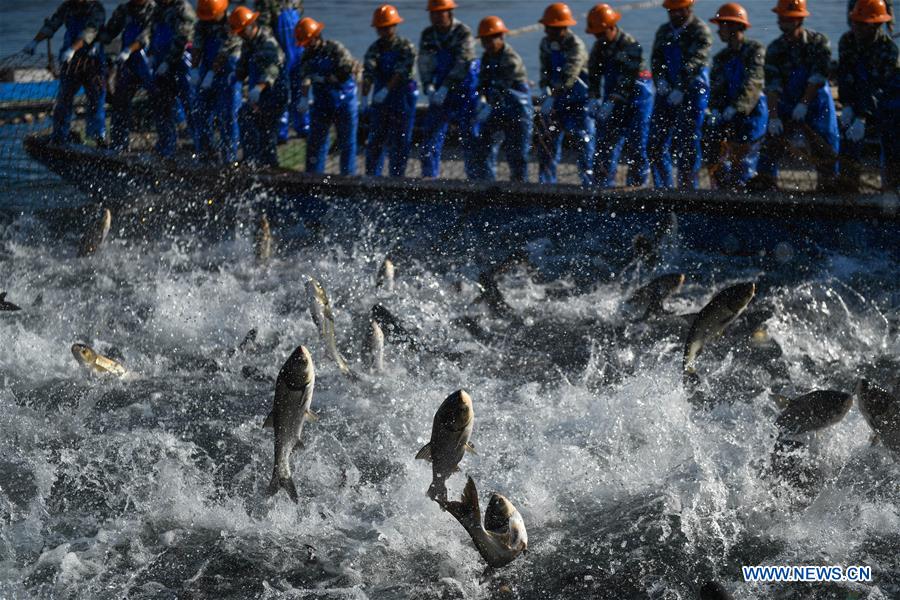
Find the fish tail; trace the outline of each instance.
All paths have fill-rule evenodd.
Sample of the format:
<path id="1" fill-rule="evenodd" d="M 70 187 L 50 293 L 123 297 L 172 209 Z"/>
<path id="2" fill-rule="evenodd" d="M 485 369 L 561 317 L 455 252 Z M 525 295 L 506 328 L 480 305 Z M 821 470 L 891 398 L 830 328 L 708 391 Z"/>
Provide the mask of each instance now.
<path id="1" fill-rule="evenodd" d="M 293 502 L 299 503 L 299 496 L 294 481 L 290 476 L 286 477 L 280 477 L 276 470 L 273 475 L 267 490 L 267 496 L 274 496 L 281 489 L 285 490 Z"/>

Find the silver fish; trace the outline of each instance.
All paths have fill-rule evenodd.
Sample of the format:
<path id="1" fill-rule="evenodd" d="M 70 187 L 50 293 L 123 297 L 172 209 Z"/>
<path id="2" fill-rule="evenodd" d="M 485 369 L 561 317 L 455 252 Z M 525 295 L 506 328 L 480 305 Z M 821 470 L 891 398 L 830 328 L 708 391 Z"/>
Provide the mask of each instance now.
<path id="1" fill-rule="evenodd" d="M 460 501 L 452 501 L 445 504 L 446 510 L 457 519 L 471 537 L 477 550 L 491 568 L 499 568 L 508 564 L 521 554 L 527 551 L 528 537 L 524 522 L 519 512 L 508 499 L 497 493 L 492 494 L 484 518 L 483 525 L 477 490 L 473 480 L 469 477 Z"/>
<path id="2" fill-rule="evenodd" d="M 879 386 L 862 378 L 857 384 L 855 392 L 858 406 L 864 418 L 874 432 L 873 441 L 881 441 L 886 446 L 897 452 L 900 452 L 900 400 Z"/>
<path id="3" fill-rule="evenodd" d="M 349 367 L 337 347 L 333 312 L 327 295 L 322 285 L 315 278 L 310 278 L 307 283 L 307 300 L 312 319 L 319 331 L 320 336 L 330 357 L 334 360 L 341 372 L 347 375 L 352 375 Z"/>
<path id="4" fill-rule="evenodd" d="M 261 263 L 267 262 L 272 257 L 272 247 L 273 243 L 271 233 L 270 225 L 267 217 L 264 213 L 260 218 L 255 238 L 255 252 L 257 261 Z"/>
<path id="5" fill-rule="evenodd" d="M 691 325 L 684 347 L 683 368 L 685 373 L 694 373 L 695 369 L 694 362 L 705 343 L 721 335 L 726 328 L 737 319 L 746 308 L 755 295 L 756 287 L 754 282 L 738 284 L 727 288 L 716 294 L 701 310 Z"/>
<path id="6" fill-rule="evenodd" d="M 394 288 L 395 274 L 395 268 L 393 263 L 389 258 L 385 258 L 379 268 L 376 278 L 376 287 L 381 288 L 388 292 L 393 292 Z"/>
<path id="7" fill-rule="evenodd" d="M 91 226 L 86 229 L 78 247 L 78 256 L 81 257 L 87 256 L 96 252 L 104 242 L 109 232 L 111 225 L 111 211 L 107 208 L 105 208 L 100 219 Z"/>
<path id="8" fill-rule="evenodd" d="M 371 372 L 379 373 L 384 371 L 384 349 L 385 337 L 383 332 L 377 321 L 370 320 L 366 336 L 364 340 L 362 356 L 368 367 Z"/>
<path id="9" fill-rule="evenodd" d="M 474 452 L 474 447 L 469 440 L 474 422 L 474 414 L 471 396 L 463 390 L 458 390 L 447 397 L 441 404 L 434 417 L 430 441 L 420 449 L 415 458 L 430 461 L 432 465 L 433 479 L 428 491 L 429 497 L 440 502 L 446 502 L 447 494 L 445 481 L 453 473 L 458 471 L 458 465 L 466 451 Z"/>
<path id="10" fill-rule="evenodd" d="M 298 346 L 283 365 L 276 380 L 273 408 L 262 426 L 274 428 L 274 464 L 272 478 L 267 491 L 268 496 L 275 495 L 280 488 L 284 488 L 295 504 L 299 499 L 291 469 L 291 455 L 295 448 L 303 445 L 300 439 L 304 423 L 309 420 L 315 421 L 317 418 L 310 408 L 315 382 L 315 372 L 311 355 L 305 347 Z"/>
<path id="11" fill-rule="evenodd" d="M 114 360 L 99 354 L 86 344 L 76 343 L 71 346 L 71 351 L 77 362 L 96 373 L 105 374 L 112 374 L 120 377 L 126 374 L 126 370 L 121 364 Z"/>
<path id="12" fill-rule="evenodd" d="M 627 301 L 629 305 L 642 312 L 643 318 L 664 313 L 663 302 L 670 296 L 680 291 L 685 280 L 684 274 L 676 273 L 658 276 L 645 285 L 637 289 Z"/>
<path id="13" fill-rule="evenodd" d="M 790 400 L 786 407 L 776 420 L 776 425 L 779 429 L 781 435 L 797 435 L 826 428 L 836 424 L 841 421 L 851 408 L 853 401 L 852 395 L 840 391 L 824 390 L 816 390 Z"/>

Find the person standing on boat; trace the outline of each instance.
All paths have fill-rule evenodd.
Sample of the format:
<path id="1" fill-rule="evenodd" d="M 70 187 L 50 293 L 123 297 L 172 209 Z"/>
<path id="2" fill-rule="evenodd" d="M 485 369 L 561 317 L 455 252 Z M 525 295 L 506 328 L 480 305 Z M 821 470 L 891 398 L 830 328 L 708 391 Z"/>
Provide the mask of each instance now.
<path id="1" fill-rule="evenodd" d="M 893 0 L 884 0 L 885 2 L 887 14 L 889 15 L 889 19 L 885 22 L 889 32 L 893 33 L 894 29 L 894 21 Z M 848 24 L 852 26 L 853 20 L 851 15 L 856 5 L 858 0 L 848 0 L 847 10 L 848 20 L 847 18 Z"/>
<path id="2" fill-rule="evenodd" d="M 261 14 L 257 22 L 262 26 L 270 29 L 279 43 L 285 55 L 285 62 L 284 71 L 289 74 L 296 63 L 298 63 L 304 49 L 295 43 L 294 32 L 296 25 L 303 16 L 304 9 L 302 0 L 255 0 L 255 10 Z M 279 132 L 279 141 L 284 143 L 289 137 L 289 130 L 292 125 L 299 136 L 307 136 L 309 128 L 309 117 L 308 112 L 300 113 L 293 109 L 296 103 L 289 100 L 288 109 L 282 117 Z M 299 96 L 299 88 L 294 86 L 293 82 L 289 82 L 289 96 Z"/>
<path id="3" fill-rule="evenodd" d="M 622 15 L 607 4 L 596 4 L 588 14 L 586 31 L 597 39 L 588 58 L 589 113 L 595 121 L 597 133 L 597 146 L 594 161 L 594 179 L 597 186 L 609 188 L 614 187 L 619 159 L 623 151 L 628 167 L 627 186 L 644 186 L 650 170 L 647 154 L 647 144 L 655 92 L 651 74 L 643 62 L 642 48 L 636 39 L 617 26 Z"/>
<path id="4" fill-rule="evenodd" d="M 239 113 L 239 128 L 244 161 L 254 166 L 273 167 L 278 166 L 277 145 L 280 120 L 288 101 L 286 74 L 283 69 L 285 56 L 270 29 L 257 24 L 259 13 L 240 5 L 229 15 L 229 23 L 232 34 L 240 36 L 242 42 L 240 58 L 235 70 L 235 79 L 240 82 L 247 82 L 248 90 L 247 99 Z"/>
<path id="5" fill-rule="evenodd" d="M 759 190 L 775 189 L 780 163 L 785 157 L 787 149 L 797 137 L 804 139 L 811 159 L 816 166 L 819 189 L 829 189 L 833 186 L 837 170 L 837 155 L 839 148 L 838 126 L 834 102 L 828 80 L 831 55 L 828 38 L 823 34 L 804 28 L 804 19 L 810 15 L 806 0 L 780 0 L 773 10 L 778 16 L 778 25 L 783 34 L 767 47 L 765 74 L 769 113 L 768 130 L 759 161 L 759 173 L 752 186 Z"/>
<path id="6" fill-rule="evenodd" d="M 504 34 L 509 31 L 501 19 L 496 16 L 488 16 L 481 21 L 478 28 L 478 35 L 485 50 L 482 57 L 478 85 L 480 100 L 477 118 L 480 124 L 477 138 L 473 146 L 473 158 L 477 179 L 495 181 L 497 156 L 502 141 L 510 172 L 510 181 L 527 182 L 527 164 L 532 136 L 533 108 L 525 64 L 519 55 L 505 40 Z"/>
<path id="7" fill-rule="evenodd" d="M 194 88 L 196 112 L 194 122 L 197 129 L 198 151 L 201 160 L 207 161 L 233 163 L 237 161 L 239 140 L 238 115 L 241 105 L 242 84 L 233 77 L 240 57 L 241 39 L 232 33 L 226 16 L 228 0 L 198 0 L 197 9 L 198 22 L 195 27 L 192 54 L 191 84 Z"/>
<path id="8" fill-rule="evenodd" d="M 765 83 L 765 48 L 762 43 L 746 38 L 746 30 L 751 27 L 746 9 L 738 3 L 728 3 L 721 6 L 711 21 L 719 27 L 718 35 L 727 46 L 714 57 L 711 78 L 710 114 L 707 121 L 706 151 L 705 156 L 713 183 L 720 187 L 731 189 L 745 189 L 747 182 L 755 176 L 760 150 L 768 122 L 768 105 L 763 90 Z"/>
<path id="9" fill-rule="evenodd" d="M 693 13 L 694 0 L 665 0 L 663 6 L 668 12 L 669 21 L 657 30 L 652 51 L 651 67 L 657 91 L 651 122 L 648 144 L 648 154 L 656 188 L 674 188 L 672 172 L 673 161 L 678 170 L 678 187 L 682 189 L 696 189 L 701 161 L 701 137 L 704 119 L 709 99 L 709 60 L 713 39 L 709 27 Z"/>
<path id="10" fill-rule="evenodd" d="M 44 25 L 32 41 L 23 50 L 26 54 L 33 55 L 39 42 L 51 38 L 60 27 L 65 26 L 65 35 L 59 58 L 59 86 L 52 116 L 53 124 L 51 142 L 62 145 L 69 142 L 74 97 L 83 86 L 88 103 L 86 118 L 87 135 L 100 145 L 104 145 L 106 122 L 105 110 L 106 94 L 106 67 L 101 45 L 96 43 L 96 38 L 105 21 L 105 9 L 98 0 L 65 0 L 51 17 L 45 20 Z"/>
<path id="11" fill-rule="evenodd" d="M 117 7 L 97 38 L 98 44 L 107 45 L 121 35 L 121 50 L 116 59 L 115 86 L 110 91 L 111 126 L 110 147 L 118 152 L 127 152 L 129 148 L 129 140 L 131 124 L 131 107 L 134 96 L 140 87 L 150 90 L 152 75 L 145 49 L 150 45 L 152 20 L 156 7 L 154 0 L 130 0 Z"/>
<path id="12" fill-rule="evenodd" d="M 310 130 L 307 140 L 306 171 L 312 173 L 324 173 L 329 146 L 329 132 L 331 125 L 335 125 L 338 144 L 341 150 L 340 161 L 340 174 L 353 176 L 356 172 L 357 133 L 358 121 L 357 88 L 355 78 L 357 64 L 348 50 L 339 42 L 321 37 L 324 24 L 307 17 L 299 22 L 295 30 L 296 43 L 306 49 L 290 77 L 299 81 L 299 96 L 297 100 L 297 110 L 310 113 Z M 313 102 L 309 100 L 309 89 L 312 88 Z"/>
<path id="13" fill-rule="evenodd" d="M 589 186 L 593 184 L 594 122 L 588 115 L 586 108 L 588 99 L 587 70 L 588 55 L 584 42 L 568 28 L 577 24 L 567 4 L 554 2 L 546 8 L 539 22 L 544 26 L 545 36 L 541 41 L 539 50 L 541 71 L 540 86 L 543 91 L 538 119 L 537 146 L 539 165 L 539 182 L 544 183 L 557 183 L 557 166 L 561 158 L 563 137 L 566 132 L 570 133 L 576 145 L 578 169 L 582 185 Z"/>
<path id="14" fill-rule="evenodd" d="M 839 98 L 843 106 L 840 120 L 843 131 L 843 137 L 840 144 L 840 172 L 843 179 L 858 190 L 860 171 L 859 165 L 867 132 L 881 141 L 882 181 L 884 191 L 897 191 L 900 186 L 900 63 L 898 59 L 898 47 L 881 25 L 890 21 L 884 0 L 859 0 L 851 14 L 852 26 L 840 39 L 838 73 Z"/>
<path id="15" fill-rule="evenodd" d="M 397 26 L 404 21 L 394 6 L 385 4 L 375 9 L 371 26 L 377 29 L 378 40 L 369 47 L 365 55 L 363 65 L 363 99 L 373 92 L 369 121 L 369 132 L 366 150 L 366 175 L 381 176 L 383 170 L 386 148 L 390 158 L 389 170 L 392 177 L 404 177 L 411 148 L 418 92 L 413 73 L 416 61 L 416 49 L 413 42 L 396 34 Z"/>
<path id="16" fill-rule="evenodd" d="M 157 5 L 154 13 L 149 52 L 150 61 L 153 67 L 153 78 L 150 95 L 151 105 L 155 116 L 158 138 L 155 150 L 161 157 L 172 157 L 176 151 L 177 135 L 176 125 L 179 119 L 179 102 L 197 147 L 196 129 L 193 125 L 194 102 L 188 74 L 190 59 L 186 52 L 188 45 L 192 42 L 196 15 L 188 0 L 157 0 Z"/>
<path id="17" fill-rule="evenodd" d="M 456 124 L 463 153 L 467 177 L 472 178 L 474 174 L 471 156 L 472 144 L 477 134 L 475 112 L 478 104 L 477 83 L 479 62 L 476 58 L 474 39 L 469 28 L 454 18 L 452 10 L 458 6 L 453 0 L 428 0 L 428 9 L 431 25 L 422 32 L 419 48 L 418 66 L 420 78 L 429 104 L 422 126 L 424 131 L 421 152 L 421 169 L 423 178 L 439 177 L 442 152 L 449 124 Z"/>

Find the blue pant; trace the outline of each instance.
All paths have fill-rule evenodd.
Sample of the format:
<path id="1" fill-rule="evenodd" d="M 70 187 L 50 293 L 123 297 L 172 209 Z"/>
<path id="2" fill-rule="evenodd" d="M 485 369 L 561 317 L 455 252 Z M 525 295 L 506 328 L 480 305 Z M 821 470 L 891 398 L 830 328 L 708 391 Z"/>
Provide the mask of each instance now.
<path id="1" fill-rule="evenodd" d="M 241 95 L 242 87 L 240 83 L 232 81 L 232 76 L 228 73 L 221 73 L 216 75 L 212 85 L 207 89 L 198 89 L 196 96 L 196 107 L 194 123 L 197 128 L 198 152 L 204 159 L 230 163 L 237 161 L 239 137 L 238 117 L 242 100 Z"/>
<path id="2" fill-rule="evenodd" d="M 597 145 L 594 163 L 594 175 L 595 185 L 607 188 L 615 187 L 618 164 L 623 157 L 628 166 L 627 185 L 633 187 L 645 185 L 650 169 L 647 150 L 650 123 L 653 107 L 653 94 L 652 83 L 642 84 L 636 92 L 636 96 L 630 105 L 618 104 L 605 123 L 597 123 Z"/>
<path id="3" fill-rule="evenodd" d="M 708 105 L 709 91 L 706 86 L 700 86 L 685 93 L 683 102 L 677 107 L 670 104 L 666 96 L 660 95 L 655 100 L 648 141 L 648 156 L 656 188 L 674 188 L 672 172 L 673 162 L 678 170 L 678 187 L 684 189 L 696 189 L 698 182 L 698 174 L 701 164 L 701 137 L 705 111 Z"/>
<path id="4" fill-rule="evenodd" d="M 389 169 L 391 177 L 401 177 L 405 176 L 408 159 L 410 154 L 415 116 L 415 107 L 418 94 L 414 91 L 404 91 L 401 97 L 393 98 L 397 92 L 390 95 L 382 104 L 371 106 L 369 113 L 369 132 L 366 150 L 366 174 L 372 176 L 381 176 L 386 152 L 389 158 Z"/>
<path id="5" fill-rule="evenodd" d="M 430 105 L 423 120 L 423 136 L 421 156 L 421 173 L 423 177 L 439 177 L 442 152 L 449 126 L 452 122 L 456 125 L 459 138 L 459 144 L 463 152 L 466 175 L 471 179 L 476 175 L 472 159 L 472 143 L 477 138 L 478 126 L 474 116 L 475 104 L 474 99 L 448 96 L 442 106 Z"/>
<path id="6" fill-rule="evenodd" d="M 72 60 L 63 67 L 60 76 L 58 93 L 52 116 L 53 121 L 52 142 L 58 144 L 64 144 L 68 142 L 71 126 L 74 98 L 83 86 L 88 103 L 86 122 L 87 136 L 99 140 L 105 139 L 106 125 L 105 103 L 106 99 L 106 71 L 104 63 L 100 58 L 89 56 L 79 52 Z"/>
<path id="7" fill-rule="evenodd" d="M 330 142 L 328 135 L 332 123 L 334 123 L 341 152 L 340 161 L 340 171 L 342 175 L 354 175 L 356 171 L 356 163 L 358 116 L 355 94 L 350 95 L 339 103 L 322 100 L 320 94 L 310 106 L 310 129 L 307 141 L 306 172 L 324 174 Z"/>
<path id="8" fill-rule="evenodd" d="M 533 115 L 531 110 L 522 110 L 511 113 L 494 110 L 485 122 L 481 124 L 476 142 L 473 146 L 473 165 L 476 171 L 474 179 L 494 181 L 496 177 L 496 171 L 499 148 L 502 144 L 510 170 L 510 181 L 527 182 L 527 165 L 532 134 Z"/>
<path id="9" fill-rule="evenodd" d="M 163 75 L 154 77 L 150 98 L 155 119 L 158 139 L 155 151 L 163 157 L 170 157 L 174 155 L 177 143 L 177 133 L 176 126 L 179 120 L 179 103 L 188 122 L 188 126 L 196 146 L 200 146 L 196 139 L 196 128 L 193 123 L 192 108 L 194 104 L 186 69 L 180 65 L 175 69 L 171 69 Z"/>
<path id="10" fill-rule="evenodd" d="M 262 94 L 259 102 L 255 106 L 247 103 L 239 110 L 239 129 L 244 162 L 257 166 L 273 167 L 278 166 L 277 148 L 277 140 L 280 118 L 284 111 L 287 104 L 287 91 L 280 85 L 276 84 L 267 88 Z"/>
<path id="11" fill-rule="evenodd" d="M 593 183 L 593 159 L 595 143 L 595 134 L 594 121 L 586 114 L 585 101 L 566 102 L 559 100 L 549 118 L 539 115 L 537 119 L 539 123 L 537 149 L 539 164 L 539 182 L 544 183 L 557 183 L 557 167 L 562 155 L 563 136 L 567 132 L 571 133 L 577 147 L 577 163 L 582 185 L 589 186 Z"/>
<path id="12" fill-rule="evenodd" d="M 111 118 L 111 147 L 120 152 L 127 152 L 129 148 L 131 121 L 131 109 L 134 96 L 141 87 L 149 89 L 151 80 L 150 70 L 146 59 L 142 53 L 135 53 L 124 64 L 120 65 L 116 77 L 115 89 L 110 98 Z"/>

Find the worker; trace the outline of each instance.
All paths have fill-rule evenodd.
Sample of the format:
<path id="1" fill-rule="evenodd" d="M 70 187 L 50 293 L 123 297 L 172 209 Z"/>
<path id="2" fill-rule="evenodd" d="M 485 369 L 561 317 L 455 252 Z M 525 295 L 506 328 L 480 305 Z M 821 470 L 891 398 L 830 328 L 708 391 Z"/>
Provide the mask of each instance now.
<path id="1" fill-rule="evenodd" d="M 384 3 L 374 11 L 371 25 L 376 29 L 378 38 L 368 49 L 364 57 L 362 98 L 367 98 L 372 91 L 372 102 L 369 114 L 369 132 L 366 150 L 366 175 L 381 176 L 387 151 L 389 157 L 389 170 L 392 177 L 404 177 L 411 148 L 418 93 L 418 88 L 414 76 L 416 57 L 416 48 L 413 42 L 397 34 L 397 26 L 404 21 L 396 7 Z"/>
<path id="2" fill-rule="evenodd" d="M 158 0 L 153 17 L 149 57 L 154 70 L 150 94 L 151 105 L 155 118 L 158 138 L 155 150 L 161 157 L 170 157 L 175 153 L 177 138 L 176 126 L 179 119 L 179 102 L 197 147 L 196 129 L 193 125 L 193 97 L 188 74 L 190 59 L 186 54 L 188 46 L 192 41 L 196 15 L 188 0 Z"/>
<path id="3" fill-rule="evenodd" d="M 540 84 L 543 94 L 541 98 L 537 142 L 539 165 L 539 182 L 544 183 L 555 183 L 557 179 L 557 166 L 561 157 L 563 136 L 566 131 L 570 133 L 576 146 L 578 171 L 583 186 L 593 185 L 594 123 L 587 113 L 586 106 L 588 98 L 587 50 L 583 41 L 568 28 L 577 24 L 567 4 L 554 2 L 546 8 L 539 22 L 544 26 L 545 36 L 541 41 L 539 50 L 541 71 Z"/>
<path id="4" fill-rule="evenodd" d="M 431 24 L 422 32 L 419 46 L 418 69 L 424 92 L 428 99 L 428 108 L 422 124 L 423 136 L 421 151 L 421 173 L 423 177 L 430 178 L 439 176 L 441 158 L 449 123 L 456 124 L 459 144 L 463 151 L 466 174 L 471 178 L 475 175 L 472 157 L 472 144 L 477 134 L 476 110 L 478 105 L 477 82 L 479 62 L 476 58 L 474 39 L 469 28 L 454 18 L 452 10 L 458 6 L 453 0 L 428 0 L 427 8 Z"/>
<path id="5" fill-rule="evenodd" d="M 893 33 L 894 29 L 894 21 L 893 0 L 885 0 L 886 8 L 889 18 L 885 23 L 890 33 Z M 848 25 L 852 25 L 851 15 L 857 3 L 857 0 L 848 0 L 847 11 L 847 17 Z"/>
<path id="6" fill-rule="evenodd" d="M 594 184 L 603 187 L 615 186 L 618 163 L 622 154 L 628 166 L 627 186 L 643 186 L 646 182 L 650 171 L 647 153 L 647 143 L 655 93 L 651 74 L 644 64 L 642 48 L 636 39 L 618 27 L 621 15 L 608 4 L 596 4 L 588 14 L 587 32 L 597 38 L 588 59 L 590 101 L 587 110 L 594 120 L 597 132 L 597 144 L 594 162 Z"/>
<path id="7" fill-rule="evenodd" d="M 60 27 L 65 26 L 64 40 L 59 55 L 60 70 L 58 91 L 52 117 L 53 122 L 51 142 L 62 145 L 69 142 L 74 98 L 83 86 L 87 101 L 86 132 L 99 146 L 105 144 L 105 126 L 106 76 L 105 59 L 100 45 L 94 42 L 105 21 L 105 9 L 98 0 L 65 0 L 51 17 L 46 19 L 43 26 L 35 37 L 23 50 L 26 54 L 33 55 L 39 42 L 51 38 Z"/>
<path id="8" fill-rule="evenodd" d="M 533 107 L 525 65 L 521 57 L 504 39 L 509 30 L 498 16 L 488 16 L 481 20 L 478 29 L 478 36 L 484 49 L 478 81 L 479 107 L 476 116 L 479 123 L 476 141 L 473 146 L 473 163 L 476 179 L 494 181 L 496 177 L 496 165 L 501 141 L 509 167 L 511 181 L 522 182 L 527 181 L 527 164 L 532 133 Z"/>
<path id="9" fill-rule="evenodd" d="M 279 43 L 285 55 L 284 71 L 289 74 L 294 66 L 299 61 L 304 49 L 295 43 L 294 32 L 296 25 L 303 16 L 304 9 L 302 0 L 255 0 L 255 10 L 261 14 L 257 22 L 262 26 L 270 29 Z M 309 124 L 309 113 L 300 113 L 290 108 L 296 104 L 289 101 L 289 107 L 281 118 L 279 133 L 279 141 L 284 142 L 289 138 L 289 130 L 292 125 L 298 135 L 304 137 L 308 134 Z M 299 88 L 290 87 L 294 83 L 289 81 L 289 96 L 299 96 Z"/>
<path id="10" fill-rule="evenodd" d="M 242 85 L 234 76 L 241 50 L 241 38 L 232 34 L 226 14 L 228 5 L 228 0 L 198 0 L 197 7 L 198 21 L 195 28 L 192 61 L 191 79 L 195 94 L 196 110 L 195 123 L 199 145 L 197 151 L 201 159 L 208 162 L 237 162 L 239 139 L 238 114 L 241 106 Z"/>
<path id="11" fill-rule="evenodd" d="M 340 151 L 340 174 L 353 176 L 356 172 L 357 129 L 358 123 L 357 90 L 354 73 L 358 65 L 347 49 L 339 42 L 321 37 L 324 24 L 307 17 L 299 22 L 295 30 L 295 42 L 306 49 L 291 75 L 299 81 L 299 94 L 296 109 L 302 112 L 309 111 L 310 129 L 307 140 L 306 171 L 312 173 L 324 173 L 329 146 L 329 132 L 331 125 L 335 125 Z M 310 104 L 309 93 L 312 87 L 313 100 Z"/>
<path id="12" fill-rule="evenodd" d="M 837 155 L 839 148 L 839 134 L 834 102 L 828 82 L 828 75 L 831 57 L 828 38 L 824 35 L 804 27 L 804 19 L 810 15 L 806 0 L 779 0 L 774 10 L 782 34 L 767 47 L 765 70 L 765 92 L 768 99 L 769 117 L 767 135 L 761 153 L 757 177 L 752 184 L 756 190 L 775 189 L 779 165 L 790 146 L 796 147 L 798 152 L 806 152 L 818 171 L 818 189 L 827 190 L 833 187 L 837 170 Z M 802 138 L 804 144 L 796 144 L 796 138 Z"/>
<path id="13" fill-rule="evenodd" d="M 242 41 L 240 57 L 235 72 L 236 81 L 247 81 L 248 90 L 247 99 L 239 112 L 239 130 L 244 162 L 257 166 L 274 167 L 278 165 L 277 150 L 277 138 L 280 119 L 288 103 L 286 76 L 283 70 L 284 54 L 270 30 L 257 24 L 259 13 L 244 6 L 238 6 L 229 17 L 229 23 L 232 33 L 239 36 Z"/>
<path id="14" fill-rule="evenodd" d="M 863 143 L 867 134 L 881 140 L 882 184 L 884 190 L 896 192 L 900 186 L 900 96 L 900 65 L 897 45 L 881 26 L 891 18 L 884 0 L 858 0 L 851 15 L 852 29 L 841 37 L 839 44 L 838 85 L 842 111 L 840 121 L 843 133 L 840 145 L 840 173 L 843 180 L 858 190 Z"/>
<path id="15" fill-rule="evenodd" d="M 694 0 L 665 0 L 663 6 L 668 12 L 669 21 L 657 30 L 652 51 L 651 67 L 656 87 L 656 95 L 648 143 L 648 151 L 655 188 L 672 188 L 674 184 L 672 173 L 673 162 L 678 170 L 678 187 L 682 189 L 696 189 L 701 161 L 701 134 L 709 97 L 709 58 L 713 40 L 709 27 L 693 13 Z"/>
<path id="16" fill-rule="evenodd" d="M 705 157 L 714 186 L 730 189 L 745 189 L 747 182 L 755 176 L 760 150 L 768 122 L 768 105 L 763 90 L 765 83 L 765 48 L 762 43 L 746 38 L 746 32 L 751 26 L 746 8 L 736 3 L 730 2 L 721 6 L 710 21 L 718 26 L 718 36 L 727 46 L 714 57 L 711 78 L 710 112 L 706 138 L 708 150 Z"/>
<path id="17" fill-rule="evenodd" d="M 113 42 L 117 37 L 121 36 L 121 49 L 115 60 L 116 67 L 114 85 L 110 84 L 110 100 L 111 126 L 110 147 L 117 152 L 127 152 L 129 148 L 129 140 L 131 124 L 131 108 L 133 99 L 138 90 L 143 88 L 149 91 L 151 87 L 152 75 L 145 49 L 149 48 L 153 14 L 156 8 L 155 0 L 128 0 L 117 7 L 108 21 L 97 37 L 97 43 L 107 45 Z"/>

